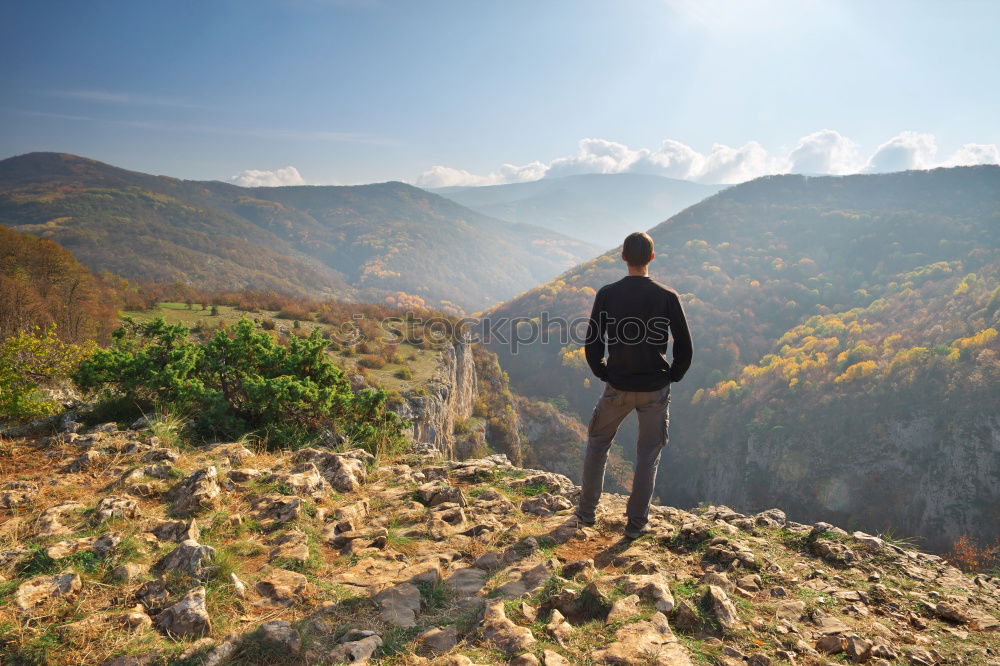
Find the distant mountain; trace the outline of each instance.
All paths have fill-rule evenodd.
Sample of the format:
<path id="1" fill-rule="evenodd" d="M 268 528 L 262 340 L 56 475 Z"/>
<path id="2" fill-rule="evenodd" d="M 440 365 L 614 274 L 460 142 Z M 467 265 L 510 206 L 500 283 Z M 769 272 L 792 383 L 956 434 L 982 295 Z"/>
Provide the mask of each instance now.
<path id="1" fill-rule="evenodd" d="M 649 228 L 722 189 L 721 185 L 708 185 L 650 175 L 632 174 L 586 174 L 514 184 L 476 187 L 454 187 L 431 190 L 479 212 L 502 219 L 531 224 L 587 241 L 605 248 L 619 244 L 628 233 Z"/>
<path id="2" fill-rule="evenodd" d="M 763 178 L 724 190 L 649 230 L 658 248 L 651 275 L 681 293 L 694 338 L 695 362 L 685 380 L 674 387 L 671 439 L 659 480 L 664 501 L 689 506 L 705 500 L 745 509 L 787 505 L 798 519 L 848 522 L 867 530 L 895 529 L 925 538 L 931 547 L 943 548 L 962 535 L 989 542 L 1000 535 L 1000 415 L 1000 167 L 983 166 L 890 174 L 811 178 L 792 175 Z M 589 415 L 598 389 L 577 346 L 553 343 L 522 346 L 514 355 L 502 343 L 493 345 L 517 392 L 545 399 L 562 398 L 581 419 Z M 616 248 L 488 312 L 494 318 L 587 317 L 596 289 L 625 274 Z M 624 431 L 618 440 L 627 449 L 634 444 L 633 434 Z"/>
<path id="3" fill-rule="evenodd" d="M 332 296 L 345 299 L 381 300 L 389 296 L 420 297 L 433 306 L 475 311 L 536 285 L 595 253 L 596 247 L 541 228 L 494 219 L 463 207 L 450 200 L 399 182 L 347 187 L 244 188 L 220 182 L 187 181 L 129 171 L 81 157 L 54 153 L 33 153 L 0 161 L 0 224 L 58 241 L 94 270 L 105 269 L 131 279 L 182 282 L 213 289 L 268 289 L 302 295 Z"/>

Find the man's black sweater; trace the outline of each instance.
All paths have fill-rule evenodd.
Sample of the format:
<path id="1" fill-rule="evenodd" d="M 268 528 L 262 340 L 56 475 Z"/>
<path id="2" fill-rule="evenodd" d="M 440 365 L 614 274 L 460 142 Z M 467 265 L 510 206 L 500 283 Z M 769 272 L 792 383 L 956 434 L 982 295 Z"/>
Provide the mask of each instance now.
<path id="1" fill-rule="evenodd" d="M 617 389 L 627 391 L 657 391 L 671 382 L 680 381 L 691 364 L 693 349 L 690 335 L 682 306 L 677 293 L 646 276 L 629 276 L 603 287 L 596 294 L 588 330 L 585 352 L 588 363 L 596 376 Z M 673 364 L 667 363 L 668 330 L 673 340 Z M 604 360 L 606 342 L 608 358 Z"/>

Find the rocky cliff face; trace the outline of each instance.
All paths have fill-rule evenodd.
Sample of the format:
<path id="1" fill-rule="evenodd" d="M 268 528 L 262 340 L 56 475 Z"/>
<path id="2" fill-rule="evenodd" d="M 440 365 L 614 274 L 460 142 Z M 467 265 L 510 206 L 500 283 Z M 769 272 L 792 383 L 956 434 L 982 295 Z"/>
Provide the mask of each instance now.
<path id="1" fill-rule="evenodd" d="M 733 666 L 869 664 L 873 666 L 991 665 L 1000 660 L 1000 578 L 966 575 L 938 557 L 865 533 L 791 521 L 778 509 L 744 515 L 723 506 L 705 506 L 694 513 L 658 505 L 651 510 L 649 534 L 635 541 L 622 540 L 624 496 L 604 495 L 595 527 L 580 527 L 571 514 L 579 490 L 566 476 L 512 466 L 503 455 L 456 462 L 443 459 L 437 445 L 420 443 L 397 457 L 376 460 L 363 450 L 251 451 L 242 442 L 173 448 L 148 431 L 121 431 L 111 423 L 84 433 L 65 431 L 48 439 L 0 439 L 0 651 L 4 664 L 94 664 L 124 666 L 173 664 L 296 665 L 359 663 L 441 666 L 508 665 Z"/>
<path id="2" fill-rule="evenodd" d="M 806 521 L 825 519 L 870 531 L 889 531 L 917 537 L 922 546 L 936 552 L 944 552 L 960 537 L 965 536 L 987 545 L 1000 535 L 1000 418 L 993 416 L 972 420 L 943 421 L 922 415 L 908 420 L 888 418 L 863 433 L 852 433 L 848 424 L 831 421 L 810 437 L 782 435 L 781 430 L 752 434 L 731 440 L 731 447 L 700 462 L 699 473 L 671 475 L 684 480 L 682 492 L 701 501 L 725 503 L 752 511 L 775 504 L 788 507 L 796 519 Z"/>
<path id="3" fill-rule="evenodd" d="M 413 422 L 413 441 L 431 443 L 448 459 L 457 458 L 455 428 L 457 422 L 469 419 L 472 415 L 477 389 L 477 378 L 471 345 L 460 341 L 448 345 L 442 350 L 440 367 L 435 377 L 418 391 L 405 395 L 405 403 L 397 410 L 400 416 Z"/>

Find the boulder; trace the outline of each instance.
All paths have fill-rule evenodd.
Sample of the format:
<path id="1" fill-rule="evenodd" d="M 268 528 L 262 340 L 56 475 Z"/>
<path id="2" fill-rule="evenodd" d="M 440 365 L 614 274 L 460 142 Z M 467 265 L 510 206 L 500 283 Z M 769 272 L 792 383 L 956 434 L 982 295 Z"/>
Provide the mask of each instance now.
<path id="1" fill-rule="evenodd" d="M 705 594 L 703 600 L 706 606 L 722 627 L 727 630 L 731 630 L 741 627 L 742 625 L 735 607 L 724 590 L 718 586 L 710 585 Z"/>
<path id="2" fill-rule="evenodd" d="M 374 461 L 374 456 L 361 449 L 355 449 L 342 453 L 334 453 L 313 448 L 308 448 L 297 451 L 293 459 L 297 463 L 310 462 L 314 464 L 323 478 L 338 492 L 351 492 L 360 488 L 366 480 L 368 465 Z"/>
<path id="3" fill-rule="evenodd" d="M 633 594 L 618 600 L 614 603 L 607 617 L 607 622 L 625 621 L 639 614 L 640 611 L 639 604 L 640 599 L 638 595 Z"/>
<path id="4" fill-rule="evenodd" d="M 182 638 L 206 636 L 211 630 L 211 624 L 205 603 L 205 596 L 206 592 L 204 587 L 197 587 L 187 592 L 180 601 L 166 608 L 157 615 L 154 621 L 156 627 L 170 636 Z"/>
<path id="5" fill-rule="evenodd" d="M 173 520 L 159 521 L 150 531 L 157 539 L 166 541 L 181 542 L 191 539 L 196 541 L 200 536 L 200 531 L 195 519 L 191 519 L 187 521 L 181 520 Z"/>
<path id="6" fill-rule="evenodd" d="M 289 471 L 276 472 L 267 477 L 266 481 L 274 483 L 280 483 L 289 487 L 294 494 L 318 497 L 329 494 L 332 490 L 331 486 L 320 473 L 316 465 L 311 462 L 304 462 L 295 466 Z"/>
<path id="7" fill-rule="evenodd" d="M 94 522 L 99 522 L 111 519 L 136 519 L 139 515 L 139 511 L 138 502 L 130 498 L 121 497 L 112 495 L 103 498 L 99 501 L 94 510 L 93 517 Z"/>
<path id="8" fill-rule="evenodd" d="M 336 646 L 327 656 L 327 662 L 332 663 L 367 663 L 382 643 L 381 637 L 373 632 L 349 632 L 342 640 L 340 645 Z M 356 637 L 357 634 L 365 634 L 360 637 Z M 352 640 L 344 640 L 349 638 Z"/>
<path id="9" fill-rule="evenodd" d="M 169 490 L 164 498 L 171 503 L 171 512 L 178 516 L 187 516 L 216 508 L 221 489 L 218 482 L 218 471 L 213 465 L 196 471 Z"/>
<path id="10" fill-rule="evenodd" d="M 53 600 L 69 601 L 77 596 L 82 588 L 82 579 L 76 574 L 68 573 L 49 576 L 37 576 L 26 581 L 17 588 L 15 595 L 15 600 L 18 607 L 23 610 L 30 610 Z"/>
<path id="11" fill-rule="evenodd" d="M 297 630 L 291 626 L 289 622 L 282 620 L 273 620 L 263 623 L 254 633 L 254 638 L 265 650 L 283 656 L 296 654 L 300 651 L 302 643 L 301 638 Z"/>
<path id="12" fill-rule="evenodd" d="M 215 557 L 216 550 L 209 546 L 200 544 L 191 538 L 182 542 L 169 553 L 154 565 L 153 570 L 155 574 L 162 575 L 172 571 L 181 571 L 195 578 L 204 578 L 214 569 L 210 566 Z"/>

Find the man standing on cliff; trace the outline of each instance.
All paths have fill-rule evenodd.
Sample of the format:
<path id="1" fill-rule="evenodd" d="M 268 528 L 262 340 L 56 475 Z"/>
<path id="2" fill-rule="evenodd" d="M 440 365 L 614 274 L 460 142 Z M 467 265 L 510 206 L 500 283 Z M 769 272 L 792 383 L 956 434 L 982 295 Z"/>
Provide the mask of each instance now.
<path id="1" fill-rule="evenodd" d="M 681 380 L 692 362 L 692 343 L 684 313 L 677 293 L 649 278 L 648 266 L 655 256 L 652 237 L 636 231 L 625 239 L 621 256 L 628 266 L 628 276 L 597 291 L 589 324 L 585 349 L 586 359 L 594 374 L 607 384 L 589 423 L 581 495 L 575 516 L 580 524 L 593 525 L 604 482 L 605 469 L 611 444 L 620 424 L 631 411 L 636 410 L 638 418 L 638 436 L 633 485 L 627 508 L 626 538 L 635 539 L 645 532 L 660 454 L 668 439 L 669 403 L 670 384 Z M 673 363 L 666 362 L 668 336 L 673 338 Z"/>

